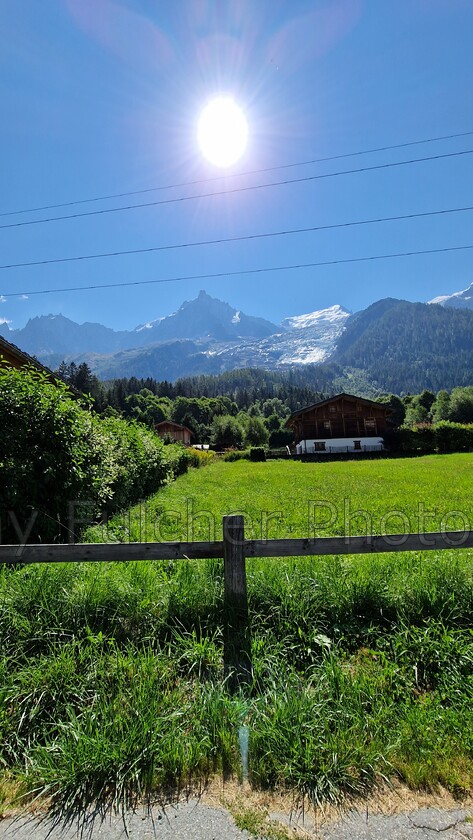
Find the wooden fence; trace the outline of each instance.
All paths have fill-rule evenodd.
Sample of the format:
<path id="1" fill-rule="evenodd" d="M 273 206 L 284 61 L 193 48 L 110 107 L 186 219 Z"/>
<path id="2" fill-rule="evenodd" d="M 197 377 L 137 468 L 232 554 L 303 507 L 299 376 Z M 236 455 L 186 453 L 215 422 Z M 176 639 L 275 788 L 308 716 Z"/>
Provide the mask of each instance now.
<path id="1" fill-rule="evenodd" d="M 94 562 L 130 562 L 150 560 L 201 559 L 223 558 L 224 562 L 224 662 L 231 684 L 236 685 L 250 677 L 251 665 L 245 558 L 320 555 L 368 554 L 387 552 L 464 549 L 473 547 L 473 532 L 468 530 L 448 532 L 334 537 L 321 537 L 294 539 L 245 540 L 244 517 L 240 515 L 223 516 L 221 541 L 141 543 L 63 544 L 50 544 L 0 545 L 0 565 L 17 567 L 33 563 Z"/>

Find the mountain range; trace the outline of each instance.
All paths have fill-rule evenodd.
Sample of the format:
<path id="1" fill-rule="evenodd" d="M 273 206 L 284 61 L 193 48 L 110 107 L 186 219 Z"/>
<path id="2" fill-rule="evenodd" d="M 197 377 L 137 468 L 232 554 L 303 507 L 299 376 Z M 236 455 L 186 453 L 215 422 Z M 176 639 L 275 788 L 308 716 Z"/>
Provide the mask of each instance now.
<path id="1" fill-rule="evenodd" d="M 78 324 L 62 315 L 40 316 L 30 319 L 23 329 L 9 330 L 6 324 L 0 325 L 0 334 L 49 366 L 55 368 L 62 360 L 79 362 L 86 361 L 90 368 L 102 378 L 121 376 L 157 376 L 157 368 L 162 370 L 163 378 L 171 379 L 184 373 L 223 370 L 247 366 L 274 368 L 321 362 L 332 353 L 350 313 L 338 305 L 304 315 L 287 318 L 279 325 L 258 317 L 248 315 L 201 291 L 196 299 L 184 302 L 176 313 L 141 325 L 130 331 L 115 331 L 98 323 Z"/>
<path id="2" fill-rule="evenodd" d="M 0 325 L 0 334 L 53 369 L 63 361 L 85 362 L 100 379 L 131 377 L 174 380 L 183 376 L 210 374 L 251 367 L 269 370 L 285 370 L 330 364 L 338 378 L 361 380 L 376 391 L 417 391 L 425 387 L 435 390 L 473 383 L 473 283 L 467 290 L 433 299 L 428 305 L 389 298 L 378 301 L 360 312 L 352 314 L 339 305 L 284 319 L 279 326 L 265 319 L 248 315 L 201 291 L 196 299 L 184 302 L 177 312 L 127 331 L 116 331 L 97 323 L 78 324 L 60 314 L 31 318 L 23 329 L 9 330 L 6 324 Z"/>

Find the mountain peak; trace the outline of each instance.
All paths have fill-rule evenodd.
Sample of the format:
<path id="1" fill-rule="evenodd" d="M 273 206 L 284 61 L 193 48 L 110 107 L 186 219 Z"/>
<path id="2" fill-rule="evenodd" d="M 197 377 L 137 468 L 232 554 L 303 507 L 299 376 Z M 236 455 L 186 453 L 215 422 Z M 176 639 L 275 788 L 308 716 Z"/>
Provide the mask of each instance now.
<path id="1" fill-rule="evenodd" d="M 278 332 L 280 328 L 265 319 L 246 315 L 242 312 L 233 308 L 227 303 L 209 295 L 205 290 L 200 290 L 197 297 L 189 301 L 185 301 L 176 312 L 156 322 L 151 322 L 150 329 L 146 330 L 146 342 L 160 342 L 178 339 L 228 341 L 234 341 L 244 338 L 250 338 L 259 339 Z"/>
<path id="2" fill-rule="evenodd" d="M 473 309 L 473 282 L 466 289 L 447 295 L 440 295 L 427 302 L 430 304 L 435 304 L 447 307 L 460 308 Z"/>

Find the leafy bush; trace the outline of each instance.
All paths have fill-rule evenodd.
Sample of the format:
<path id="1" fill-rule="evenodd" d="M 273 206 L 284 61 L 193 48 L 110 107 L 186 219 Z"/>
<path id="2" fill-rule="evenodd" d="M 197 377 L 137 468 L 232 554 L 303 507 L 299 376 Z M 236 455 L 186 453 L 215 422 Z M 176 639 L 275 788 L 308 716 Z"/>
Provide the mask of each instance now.
<path id="1" fill-rule="evenodd" d="M 385 445 L 393 451 L 422 453 L 441 452 L 457 452 L 473 450 L 473 424 L 466 425 L 449 421 L 441 421 L 435 424 L 419 424 L 411 428 L 402 428 L 398 430 L 388 430 L 384 436 Z"/>
<path id="2" fill-rule="evenodd" d="M 222 456 L 222 460 L 229 462 L 233 462 L 241 460 L 248 459 L 249 457 L 249 450 L 232 450 L 227 452 Z"/>
<path id="3" fill-rule="evenodd" d="M 437 447 L 440 451 L 461 451 L 468 450 L 473 448 L 473 425 L 464 425 L 457 423 L 446 421 L 441 421 L 435 425 L 435 435 Z"/>
<path id="4" fill-rule="evenodd" d="M 186 454 L 188 459 L 189 466 L 198 468 L 207 465 L 214 459 L 215 455 L 214 451 L 196 449 L 191 447 L 186 450 Z"/>
<path id="5" fill-rule="evenodd" d="M 69 389 L 62 383 L 53 384 L 38 370 L 14 370 L 0 366 L 0 426 L 2 430 L 0 441 L 0 519 L 2 541 L 52 541 L 68 539 L 83 518 L 92 519 L 105 508 L 110 512 L 139 500 L 187 469 L 190 459 L 182 446 L 176 445 L 166 447 L 156 434 L 142 425 L 115 417 L 100 418 L 92 413 L 78 400 L 72 399 Z"/>

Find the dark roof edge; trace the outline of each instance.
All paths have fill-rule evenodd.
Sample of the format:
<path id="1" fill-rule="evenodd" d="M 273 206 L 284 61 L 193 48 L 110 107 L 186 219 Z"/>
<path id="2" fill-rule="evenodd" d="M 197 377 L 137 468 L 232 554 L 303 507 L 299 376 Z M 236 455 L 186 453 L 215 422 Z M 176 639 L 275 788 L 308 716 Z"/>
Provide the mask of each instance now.
<path id="1" fill-rule="evenodd" d="M 0 336 L 0 356 L 1 354 L 2 347 L 9 352 L 15 355 L 26 364 L 36 367 L 38 369 L 43 371 L 54 378 L 59 381 L 64 381 L 48 367 L 44 365 L 38 360 L 24 351 L 22 350 L 2 336 Z"/>

